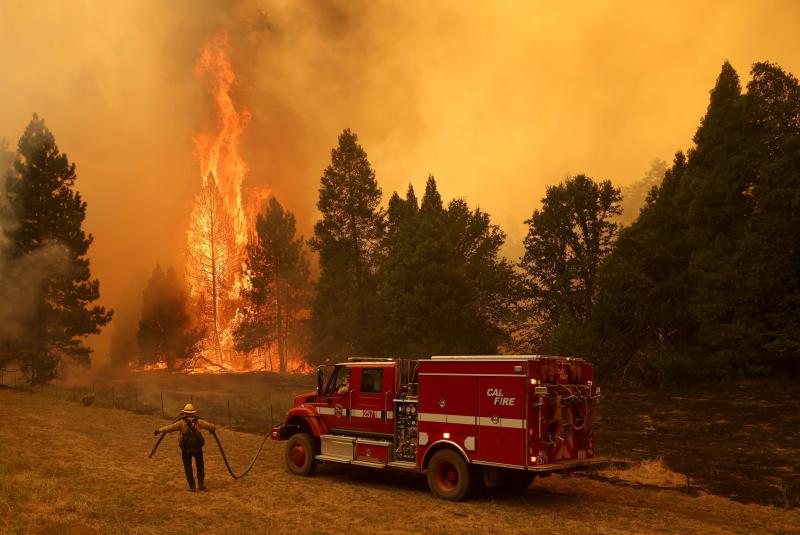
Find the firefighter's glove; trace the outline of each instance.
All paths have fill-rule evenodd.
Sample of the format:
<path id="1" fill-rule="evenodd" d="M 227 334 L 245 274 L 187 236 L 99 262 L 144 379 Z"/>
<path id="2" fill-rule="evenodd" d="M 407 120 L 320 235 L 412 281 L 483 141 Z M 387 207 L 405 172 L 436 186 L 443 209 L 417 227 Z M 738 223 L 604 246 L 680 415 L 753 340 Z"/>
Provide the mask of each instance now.
<path id="1" fill-rule="evenodd" d="M 215 435 L 216 431 L 215 427 L 213 430 L 212 428 L 209 432 L 211 433 L 209 434 Z"/>
<path id="2" fill-rule="evenodd" d="M 158 436 L 159 435 L 159 431 L 157 428 L 154 432 L 154 436 Z"/>

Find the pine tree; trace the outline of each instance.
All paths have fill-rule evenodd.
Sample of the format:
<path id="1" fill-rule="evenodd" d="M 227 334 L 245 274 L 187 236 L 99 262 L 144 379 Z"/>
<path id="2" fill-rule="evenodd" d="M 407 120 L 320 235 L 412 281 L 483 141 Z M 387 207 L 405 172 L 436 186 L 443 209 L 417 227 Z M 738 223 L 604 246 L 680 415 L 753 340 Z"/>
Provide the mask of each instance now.
<path id="1" fill-rule="evenodd" d="M 91 351 L 80 339 L 99 332 L 111 319 L 112 313 L 103 307 L 90 305 L 99 298 L 99 281 L 91 278 L 87 254 L 93 238 L 82 230 L 87 205 L 73 188 L 76 178 L 75 167 L 58 148 L 52 134 L 35 114 L 19 141 L 13 172 L 6 179 L 6 193 L 9 207 L 16 220 L 16 227 L 4 230 L 10 246 L 10 257 L 17 260 L 52 247 L 60 249 L 62 261 L 56 266 L 50 265 L 43 276 L 29 324 L 30 330 L 19 345 L 25 368 L 33 384 L 44 383 L 55 377 L 60 362 L 67 358 L 89 365 Z"/>
<path id="2" fill-rule="evenodd" d="M 235 231 L 232 217 L 227 208 L 214 176 L 210 173 L 204 181 L 199 197 L 192 215 L 188 251 L 187 275 L 194 283 L 193 287 L 198 289 L 198 295 L 194 295 L 208 337 L 206 343 L 211 351 L 206 353 L 207 357 L 213 357 L 217 361 L 210 364 L 218 365 L 225 362 L 226 356 L 223 351 L 221 335 L 234 316 L 237 304 L 233 295 L 235 283 L 241 272 L 241 252 L 236 240 Z"/>
<path id="3" fill-rule="evenodd" d="M 179 362 L 189 365 L 198 352 L 202 331 L 194 326 L 189 314 L 187 293 L 172 266 L 166 272 L 157 264 L 143 293 L 143 302 L 141 319 L 138 326 L 137 339 L 139 347 L 139 365 L 165 363 L 169 369 L 174 369 Z"/>
<path id="4" fill-rule="evenodd" d="M 709 106 L 686 157 L 679 153 L 660 187 L 653 192 L 639 219 L 622 233 L 601 274 L 601 288 L 592 325 L 606 372 L 618 371 L 626 377 L 654 381 L 685 381 L 764 373 L 773 368 L 800 372 L 800 257 L 798 251 L 800 220 L 797 208 L 800 204 L 800 90 L 796 79 L 773 64 L 754 64 L 747 93 L 742 95 L 738 75 L 726 61 L 712 90 Z"/>
<path id="5" fill-rule="evenodd" d="M 488 354 L 496 352 L 503 335 L 502 322 L 506 320 L 513 276 L 511 266 L 498 256 L 505 237 L 496 225 L 492 225 L 488 214 L 478 209 L 472 211 L 464 200 L 454 200 L 445 208 L 433 176 L 427 179 L 425 194 L 419 207 L 413 187 L 409 186 L 405 200 L 395 193 L 389 201 L 386 247 L 387 253 L 379 273 L 380 287 L 382 352 L 391 356 L 423 357 L 435 354 Z"/>
<path id="6" fill-rule="evenodd" d="M 323 218 L 315 225 L 314 237 L 310 242 L 312 249 L 319 252 L 320 272 L 316 296 L 312 308 L 312 336 L 311 357 L 318 360 L 337 359 L 353 355 L 369 353 L 372 348 L 370 338 L 375 305 L 375 276 L 380 254 L 380 245 L 384 237 L 385 215 L 380 207 L 381 192 L 365 152 L 354 133 L 347 129 L 339 136 L 338 145 L 331 153 L 331 163 L 325 170 L 321 179 L 318 206 Z"/>
<path id="7" fill-rule="evenodd" d="M 272 343 L 276 345 L 280 373 L 286 373 L 290 340 L 300 338 L 294 334 L 304 329 L 304 321 L 301 315 L 309 294 L 309 265 L 305 252 L 303 238 L 296 236 L 296 224 L 294 215 L 284 209 L 275 197 L 270 197 L 268 204 L 256 219 L 256 239 L 248 248 L 247 266 L 251 287 L 244 292 L 245 307 L 244 316 L 235 333 L 236 347 L 239 351 L 269 350 Z"/>

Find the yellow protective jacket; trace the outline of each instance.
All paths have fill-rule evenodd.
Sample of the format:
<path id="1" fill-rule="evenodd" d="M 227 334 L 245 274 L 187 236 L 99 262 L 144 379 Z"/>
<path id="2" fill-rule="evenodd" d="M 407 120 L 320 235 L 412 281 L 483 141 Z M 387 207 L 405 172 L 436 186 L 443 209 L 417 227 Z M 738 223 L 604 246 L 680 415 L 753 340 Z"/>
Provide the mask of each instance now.
<path id="1" fill-rule="evenodd" d="M 180 431 L 181 438 L 189 432 L 189 426 L 186 422 L 185 417 L 171 424 L 161 427 L 158 431 L 162 433 L 170 433 L 176 431 Z M 198 429 L 205 429 L 213 433 L 216 429 L 215 424 L 209 422 L 199 418 L 197 418 L 196 425 Z"/>

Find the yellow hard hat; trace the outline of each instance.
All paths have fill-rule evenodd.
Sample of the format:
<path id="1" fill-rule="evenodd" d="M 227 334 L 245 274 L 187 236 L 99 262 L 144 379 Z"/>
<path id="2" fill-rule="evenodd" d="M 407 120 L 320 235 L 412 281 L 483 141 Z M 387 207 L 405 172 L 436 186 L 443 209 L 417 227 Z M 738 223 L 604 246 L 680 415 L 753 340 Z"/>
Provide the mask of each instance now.
<path id="1" fill-rule="evenodd" d="M 182 410 L 182 413 L 189 414 L 194 414 L 197 412 L 195 408 L 192 403 L 187 403 Z"/>

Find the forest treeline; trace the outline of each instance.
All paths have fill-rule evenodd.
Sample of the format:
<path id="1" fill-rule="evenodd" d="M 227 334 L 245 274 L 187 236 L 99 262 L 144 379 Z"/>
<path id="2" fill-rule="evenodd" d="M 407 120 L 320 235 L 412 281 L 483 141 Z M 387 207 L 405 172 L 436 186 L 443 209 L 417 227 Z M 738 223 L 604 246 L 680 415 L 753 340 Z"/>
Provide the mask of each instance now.
<path id="1" fill-rule="evenodd" d="M 431 176 L 420 202 L 411 186 L 404 198 L 394 193 L 385 211 L 380 206 L 381 192 L 366 154 L 353 133 L 345 129 L 322 177 L 318 207 L 322 215 L 310 245 L 319 253 L 321 273 L 312 307 L 310 359 L 316 362 L 356 355 L 422 357 L 434 354 L 490 354 L 498 352 L 528 352 L 584 356 L 597 363 L 600 374 L 614 381 L 661 383 L 762 375 L 771 372 L 800 372 L 800 91 L 797 79 L 774 64 L 755 63 L 745 92 L 734 69 L 726 61 L 711 93 L 709 105 L 688 152 L 678 152 L 663 178 L 648 191 L 642 212 L 621 227 L 622 195 L 610 182 L 577 175 L 550 187 L 529 220 L 524 255 L 513 264 L 499 255 L 506 236 L 487 214 L 459 199 L 444 203 Z"/>
<path id="2" fill-rule="evenodd" d="M 309 241 L 298 235 L 294 215 L 272 196 L 259 213 L 243 266 L 250 284 L 242 290 L 232 337 L 235 350 L 249 355 L 263 351 L 278 354 L 278 371 L 287 371 L 290 355 L 301 355 L 310 363 L 336 362 L 351 356 L 424 357 L 436 354 L 534 353 L 582 356 L 594 362 L 603 379 L 624 383 L 673 383 L 789 373 L 800 378 L 800 89 L 796 78 L 772 63 L 755 63 L 746 89 L 729 63 L 724 63 L 690 149 L 676 153 L 671 165 L 656 160 L 642 182 L 622 191 L 611 182 L 578 174 L 550 186 L 528 220 L 522 257 L 508 260 L 501 252 L 507 236 L 488 213 L 460 198 L 443 200 L 435 177 L 428 176 L 423 191 L 392 192 L 386 205 L 376 174 L 354 131 L 343 130 L 319 181 L 319 218 Z M 90 277 L 87 251 L 92 239 L 80 229 L 87 206 L 73 190 L 74 169 L 36 116 L 20 141 L 3 197 L 3 272 L 0 364 L 15 354 L 38 382 L 51 379 L 64 356 L 88 363 L 89 353 L 79 338 L 97 331 L 111 319 L 111 312 L 92 304 L 99 296 L 99 283 Z M 181 276 L 157 266 L 143 294 L 143 306 L 135 340 L 137 364 L 173 363 L 197 356 L 201 337 Z M 318 255 L 319 276 L 311 282 L 310 253 Z M 46 255 L 62 255 L 66 262 L 38 262 Z M 11 318 L 5 304 L 26 302 Z M 116 361 L 129 363 L 130 350 Z"/>

